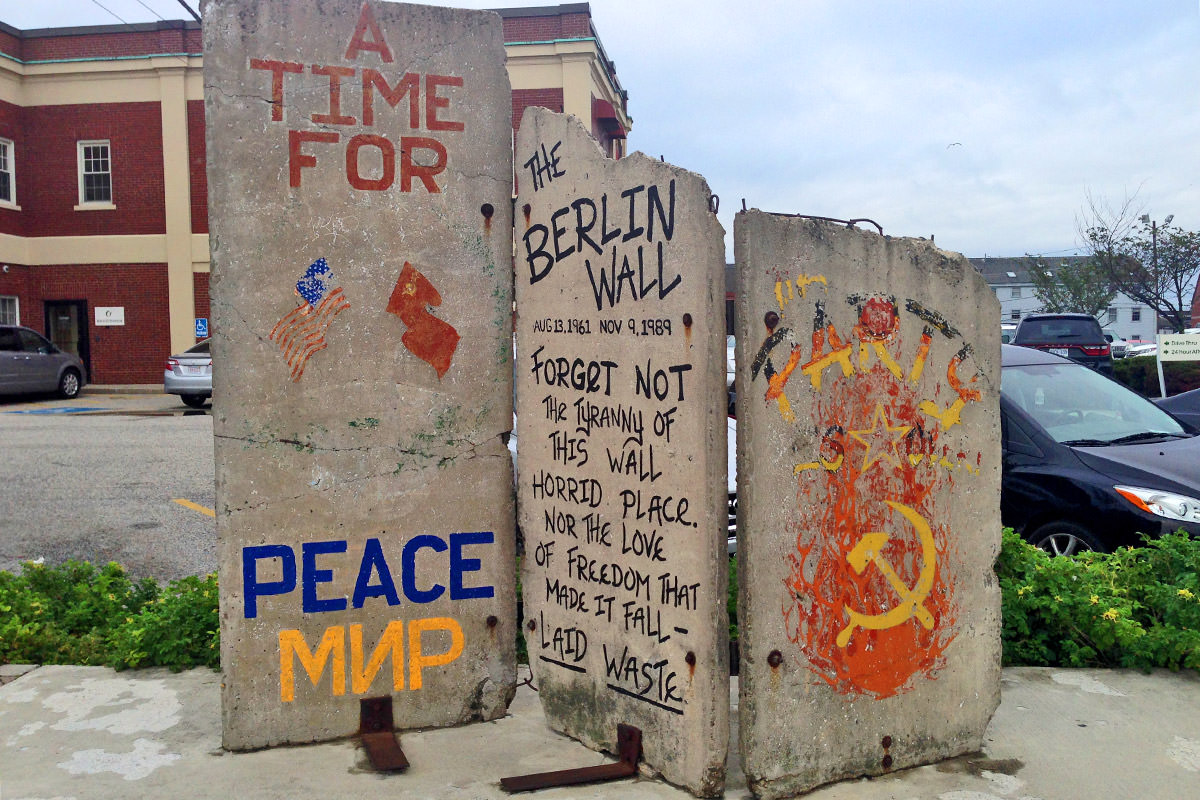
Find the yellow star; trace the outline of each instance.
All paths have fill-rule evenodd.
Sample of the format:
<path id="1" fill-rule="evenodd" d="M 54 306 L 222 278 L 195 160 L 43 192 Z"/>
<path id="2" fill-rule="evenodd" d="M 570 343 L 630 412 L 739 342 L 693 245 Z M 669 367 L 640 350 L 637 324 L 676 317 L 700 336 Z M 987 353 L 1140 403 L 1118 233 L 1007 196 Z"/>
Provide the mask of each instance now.
<path id="1" fill-rule="evenodd" d="M 897 442 L 911 430 L 912 426 L 891 426 L 882 405 L 877 403 L 873 415 L 872 428 L 849 431 L 849 435 L 865 447 L 864 457 L 861 472 L 866 472 L 871 466 L 882 458 L 887 458 L 896 466 L 900 466 L 899 454 L 896 448 Z M 880 443 L 876 449 L 876 443 Z"/>

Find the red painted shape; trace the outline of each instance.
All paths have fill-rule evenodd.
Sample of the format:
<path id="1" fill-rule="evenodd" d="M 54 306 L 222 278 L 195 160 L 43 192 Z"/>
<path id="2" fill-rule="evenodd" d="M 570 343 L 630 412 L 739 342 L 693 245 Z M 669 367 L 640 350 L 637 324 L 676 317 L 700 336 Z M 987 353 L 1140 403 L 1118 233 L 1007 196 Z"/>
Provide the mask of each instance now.
<path id="1" fill-rule="evenodd" d="M 428 311 L 427 306 L 439 306 L 442 301 L 439 293 L 429 280 L 406 261 L 389 300 L 386 310 L 400 317 L 408 329 L 403 335 L 401 341 L 408 350 L 419 358 L 433 366 L 440 380 L 448 370 L 460 336 L 453 326 L 435 317 Z"/>

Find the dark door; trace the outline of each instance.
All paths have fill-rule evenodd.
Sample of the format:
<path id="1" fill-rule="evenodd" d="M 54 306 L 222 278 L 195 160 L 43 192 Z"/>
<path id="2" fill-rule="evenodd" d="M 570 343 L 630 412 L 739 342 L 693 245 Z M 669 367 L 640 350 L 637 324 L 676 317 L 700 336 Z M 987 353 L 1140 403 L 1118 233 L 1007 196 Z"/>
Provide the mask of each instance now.
<path id="1" fill-rule="evenodd" d="M 77 355 L 82 361 L 87 372 L 89 381 L 94 379 L 90 359 L 90 351 L 88 329 L 87 304 L 85 300 L 45 301 L 46 335 L 54 345 L 63 351 Z"/>

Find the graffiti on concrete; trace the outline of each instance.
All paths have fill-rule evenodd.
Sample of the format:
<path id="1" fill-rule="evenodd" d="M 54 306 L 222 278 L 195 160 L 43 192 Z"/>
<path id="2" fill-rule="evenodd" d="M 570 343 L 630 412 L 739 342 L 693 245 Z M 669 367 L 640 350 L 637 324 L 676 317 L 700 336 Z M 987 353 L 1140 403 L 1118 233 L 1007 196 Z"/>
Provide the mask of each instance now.
<path id="1" fill-rule="evenodd" d="M 804 275 L 776 282 L 777 308 L 765 314 L 763 339 L 750 369 L 761 400 L 776 407 L 785 424 L 816 432 L 815 445 L 795 463 L 797 520 L 781 612 L 790 638 L 814 673 L 837 691 L 846 695 L 883 698 L 910 690 L 919 677 L 934 678 L 955 632 L 955 590 L 941 564 L 952 554 L 954 538 L 933 502 L 944 486 L 979 475 L 983 454 L 957 447 L 954 427 L 961 424 L 964 408 L 981 399 L 977 374 L 967 378 L 973 353 L 958 331 L 942 314 L 910 299 L 902 303 L 891 295 L 863 293 L 834 298 L 823 275 Z M 845 303 L 856 323 L 840 330 L 834 322 L 833 303 Z M 799 418 L 795 408 L 808 408 L 807 418 Z M 902 346 L 905 336 L 915 337 L 906 351 Z"/>
<path id="2" fill-rule="evenodd" d="M 429 280 L 406 261 L 392 292 L 386 310 L 390 313 L 397 315 L 408 328 L 400 340 L 410 352 L 434 367 L 440 380 L 448 370 L 460 337 L 455 328 L 448 323 L 432 315 L 427 307 L 442 305 L 441 295 Z"/>
<path id="3" fill-rule="evenodd" d="M 313 262 L 295 284 L 294 293 L 301 303 L 277 322 L 269 335 L 269 339 L 276 342 L 280 348 L 290 369 L 290 377 L 293 382 L 298 382 L 302 376 L 308 360 L 317 352 L 326 348 L 325 333 L 336 315 L 351 306 L 340 287 L 329 289 L 334 274 L 323 257 Z"/>

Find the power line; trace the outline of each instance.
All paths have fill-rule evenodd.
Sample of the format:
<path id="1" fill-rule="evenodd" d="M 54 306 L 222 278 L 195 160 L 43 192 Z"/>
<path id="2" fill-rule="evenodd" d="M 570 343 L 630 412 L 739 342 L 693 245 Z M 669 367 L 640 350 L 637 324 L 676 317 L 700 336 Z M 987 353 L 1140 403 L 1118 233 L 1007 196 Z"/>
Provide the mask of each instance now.
<path id="1" fill-rule="evenodd" d="M 130 24 L 110 9 L 106 7 L 96 0 L 91 0 L 91 2 L 105 11 L 115 18 L 119 20 L 123 24 L 128 25 Z"/>

